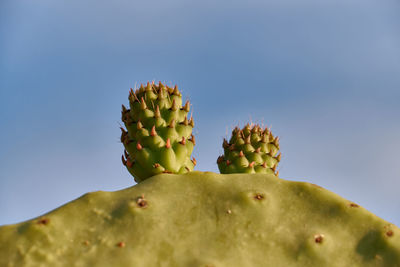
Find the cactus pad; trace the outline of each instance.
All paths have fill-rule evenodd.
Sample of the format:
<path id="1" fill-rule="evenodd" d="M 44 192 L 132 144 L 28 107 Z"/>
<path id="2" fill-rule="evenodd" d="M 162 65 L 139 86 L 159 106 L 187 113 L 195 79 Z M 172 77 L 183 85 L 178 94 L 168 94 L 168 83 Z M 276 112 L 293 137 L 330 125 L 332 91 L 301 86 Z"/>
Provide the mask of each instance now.
<path id="1" fill-rule="evenodd" d="M 277 154 L 279 150 L 279 138 L 273 136 L 271 131 L 267 128 L 263 129 L 258 125 L 252 125 L 248 124 L 242 129 L 237 127 L 232 131 L 232 135 L 229 142 L 225 139 L 223 141 L 224 155 L 218 158 L 217 162 L 219 169 L 222 174 L 239 173 L 266 173 L 278 175 L 277 166 L 281 158 L 281 154 Z"/>
<path id="2" fill-rule="evenodd" d="M 204 173 L 196 171 L 181 175 L 161 174 L 152 177 L 130 188 L 114 192 L 96 192 L 87 194 L 47 214 L 25 222 L 0 227 L 0 266 L 162 266 L 219 267 L 272 266 L 276 267 L 299 266 L 315 267 L 346 266 L 357 267 L 400 266 L 400 229 L 369 212 L 360 206 L 329 191 L 309 183 L 288 181 L 266 174 L 245 174 L 227 174 Z"/>
<path id="3" fill-rule="evenodd" d="M 154 175 L 162 173 L 185 173 L 193 170 L 197 160 L 190 158 L 196 140 L 192 134 L 192 130 L 194 126 L 193 118 L 188 119 L 188 114 L 190 107 L 189 100 L 182 107 L 182 97 L 176 85 L 174 89 L 165 85 L 160 82 L 159 84 L 149 83 L 145 86 L 141 85 L 140 88 L 135 91 L 131 89 L 129 97 L 130 108 L 122 107 L 122 119 L 127 130 L 121 127 L 121 141 L 124 145 L 125 149 L 122 161 L 129 171 L 134 177 L 137 183 Z"/>

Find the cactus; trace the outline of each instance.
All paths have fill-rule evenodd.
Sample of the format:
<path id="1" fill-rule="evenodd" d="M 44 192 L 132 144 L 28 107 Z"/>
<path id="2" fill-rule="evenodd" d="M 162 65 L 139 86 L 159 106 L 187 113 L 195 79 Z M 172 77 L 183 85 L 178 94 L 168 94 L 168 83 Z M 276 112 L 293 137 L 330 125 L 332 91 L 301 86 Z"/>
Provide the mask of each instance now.
<path id="1" fill-rule="evenodd" d="M 53 211 L 28 221 L 0 227 L 0 266 L 193 266 L 197 267 L 274 266 L 278 267 L 295 266 L 338 266 L 367 267 L 383 266 L 400 267 L 400 229 L 369 212 L 360 206 L 314 184 L 277 179 L 277 165 L 281 158 L 278 137 L 274 137 L 269 129 L 263 129 L 258 125 L 246 125 L 243 129 L 235 128 L 229 142 L 223 139 L 224 155 L 217 160 L 221 174 L 193 171 L 195 160 L 189 158 L 196 142 L 192 134 L 193 118 L 188 119 L 189 101 L 183 106 L 179 89 L 160 84 L 149 83 L 130 93 L 130 108 L 122 107 L 122 117 L 126 130 L 122 128 L 121 142 L 126 146 L 122 161 L 138 183 L 132 187 L 114 192 L 97 192 L 89 193 Z"/>
<path id="2" fill-rule="evenodd" d="M 131 187 L 117 192 L 96 192 L 87 194 L 49 213 L 25 222 L 0 227 L 0 266 L 174 266 L 216 267 L 271 266 L 277 267 L 296 266 L 318 267 L 343 266 L 359 267 L 400 266 L 400 229 L 367 211 L 362 207 L 327 190 L 309 183 L 288 181 L 269 174 L 232 174 L 226 175 L 195 171 L 185 174 L 159 174 Z"/>
<path id="3" fill-rule="evenodd" d="M 271 131 L 267 128 L 263 129 L 258 125 L 252 125 L 248 124 L 242 129 L 235 127 L 229 142 L 225 138 L 223 142 L 224 154 L 225 155 L 218 157 L 217 162 L 219 169 L 222 174 L 239 173 L 263 173 L 279 175 L 279 172 L 276 167 L 281 159 L 281 153 L 277 154 L 280 148 L 279 145 L 279 138 L 273 136 Z"/>
<path id="4" fill-rule="evenodd" d="M 190 107 L 190 103 L 188 100 L 182 107 L 182 97 L 176 85 L 174 88 L 164 85 L 160 82 L 159 84 L 149 83 L 145 86 L 141 85 L 139 89 L 135 90 L 130 89 L 129 99 L 130 107 L 129 109 L 122 105 L 122 119 L 127 130 L 121 127 L 121 141 L 125 148 L 124 155 L 122 155 L 122 161 L 129 171 L 134 177 L 136 182 L 140 182 L 154 175 L 161 173 L 185 173 L 193 170 L 197 160 L 190 158 L 195 142 L 195 137 L 191 134 L 194 124 L 192 116 L 188 120 L 188 114 Z"/>

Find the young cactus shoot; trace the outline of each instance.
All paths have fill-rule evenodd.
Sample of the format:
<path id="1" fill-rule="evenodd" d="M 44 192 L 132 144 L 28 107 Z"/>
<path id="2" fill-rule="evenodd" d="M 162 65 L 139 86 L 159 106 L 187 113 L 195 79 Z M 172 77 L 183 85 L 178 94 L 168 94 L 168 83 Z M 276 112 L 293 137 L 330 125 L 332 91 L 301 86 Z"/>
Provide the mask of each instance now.
<path id="1" fill-rule="evenodd" d="M 126 130 L 121 127 L 121 141 L 125 148 L 124 155 L 122 155 L 122 161 L 134 178 L 136 182 L 140 182 L 152 176 L 162 173 L 177 173 L 182 174 L 192 171 L 196 163 L 195 159 L 190 158 L 195 142 L 195 138 L 192 133 L 194 125 L 192 116 L 188 118 L 190 107 L 189 100 L 182 106 L 182 97 L 177 85 L 173 88 L 161 83 L 157 84 L 148 82 L 147 85 L 141 85 L 139 89 L 135 90 L 130 89 L 129 100 L 129 109 L 122 105 L 122 120 L 125 124 Z"/>
<path id="2" fill-rule="evenodd" d="M 263 129 L 258 125 L 247 124 L 243 129 L 237 127 L 233 129 L 229 143 L 225 138 L 223 142 L 224 154 L 225 155 L 218 157 L 217 163 L 221 174 L 240 173 L 261 173 L 274 174 L 278 176 L 277 166 L 281 159 L 281 153 L 278 154 L 279 148 L 279 138 L 273 136 L 271 131 L 267 128 Z"/>

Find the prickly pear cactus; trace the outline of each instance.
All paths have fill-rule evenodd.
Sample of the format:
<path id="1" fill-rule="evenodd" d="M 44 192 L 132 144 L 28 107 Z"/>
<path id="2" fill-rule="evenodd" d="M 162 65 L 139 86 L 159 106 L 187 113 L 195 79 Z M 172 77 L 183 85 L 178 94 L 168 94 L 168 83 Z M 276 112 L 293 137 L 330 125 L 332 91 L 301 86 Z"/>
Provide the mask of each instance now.
<path id="1" fill-rule="evenodd" d="M 225 139 L 223 141 L 224 155 L 218 158 L 217 162 L 219 169 L 222 174 L 237 173 L 265 173 L 278 175 L 277 166 L 281 158 L 281 153 L 277 154 L 279 150 L 279 138 L 273 136 L 271 131 L 267 128 L 263 129 L 258 125 L 252 125 L 248 124 L 242 129 L 237 127 L 232 131 L 232 135 L 229 142 Z"/>
<path id="2" fill-rule="evenodd" d="M 292 266 L 323 267 L 340 266 L 363 267 L 400 267 L 400 228 L 372 214 L 360 206 L 314 184 L 278 179 L 276 169 L 280 159 L 278 138 L 273 136 L 269 129 L 263 129 L 257 125 L 247 125 L 242 129 L 234 128 L 230 141 L 224 140 L 224 156 L 219 157 L 218 165 L 222 174 L 192 171 L 196 161 L 190 157 L 195 141 L 192 131 L 193 119 L 188 119 L 189 102 L 182 106 L 181 95 L 177 88 L 171 88 L 162 84 L 149 83 L 135 91 L 130 90 L 130 108 L 122 107 L 122 119 L 127 130 L 122 128 L 121 141 L 127 150 L 121 160 L 139 184 L 117 192 L 97 192 L 89 193 L 53 211 L 28 221 L 0 227 L 0 266 L 52 266 L 142 266 L 239 267 L 266 266 L 283 267 Z"/>
<path id="3" fill-rule="evenodd" d="M 197 160 L 190 158 L 195 142 L 195 138 L 192 134 L 192 130 L 194 126 L 193 118 L 188 119 L 188 114 L 190 107 L 189 100 L 182 107 L 182 97 L 176 85 L 174 89 L 161 83 L 157 84 L 149 83 L 145 86 L 141 85 L 139 89 L 130 91 L 129 100 L 130 108 L 122 107 L 122 120 L 125 124 L 126 130 L 121 127 L 121 141 L 125 148 L 124 154 L 121 159 L 123 163 L 134 177 L 136 182 L 140 182 L 154 175 L 162 173 L 186 173 L 193 170 Z"/>
<path id="4" fill-rule="evenodd" d="M 49 213 L 25 222 L 0 227 L 0 266 L 30 267 L 87 266 L 106 266 L 225 267 L 245 267 L 262 266 L 285 267 L 291 266 L 318 267 L 400 267 L 400 228 L 372 214 L 362 207 L 327 190 L 309 183 L 288 181 L 266 174 L 231 174 L 227 175 L 194 171 L 186 174 L 162 174 L 154 176 L 132 187 L 117 192 L 96 192 L 87 194 Z"/>

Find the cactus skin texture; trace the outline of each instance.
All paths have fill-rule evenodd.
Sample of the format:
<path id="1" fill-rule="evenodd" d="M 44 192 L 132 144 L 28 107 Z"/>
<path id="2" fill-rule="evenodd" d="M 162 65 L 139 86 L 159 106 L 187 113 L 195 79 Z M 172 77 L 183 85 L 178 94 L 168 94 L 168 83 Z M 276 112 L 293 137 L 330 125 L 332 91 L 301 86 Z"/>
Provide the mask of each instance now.
<path id="1" fill-rule="evenodd" d="M 162 173 L 177 173 L 182 174 L 193 170 L 196 163 L 196 159 L 190 159 L 195 143 L 195 139 L 192 134 L 192 130 L 194 126 L 193 117 L 187 118 L 190 107 L 190 103 L 188 100 L 182 107 L 182 97 L 176 85 L 174 89 L 165 85 L 160 82 L 158 85 L 148 82 L 145 86 L 141 85 L 139 89 L 135 90 L 130 90 L 129 98 L 130 108 L 122 107 L 122 119 L 127 130 L 121 127 L 121 141 L 125 148 L 124 155 L 122 155 L 122 161 L 129 171 L 134 177 L 136 182 L 140 182 L 154 175 Z"/>
<path id="2" fill-rule="evenodd" d="M 262 266 L 285 267 L 291 266 L 324 267 L 378 267 L 400 267 L 400 228 L 374 215 L 358 205 L 322 188 L 309 183 L 288 181 L 269 174 L 231 174 L 227 175 L 194 171 L 186 174 L 162 174 L 154 176 L 132 187 L 117 192 L 95 192 L 87 194 L 49 213 L 25 222 L 0 227 L 0 266 L 136 266 L 231 267 Z"/>
<path id="3" fill-rule="evenodd" d="M 217 162 L 221 174 L 244 173 L 262 173 L 279 175 L 279 171 L 276 169 L 278 164 L 281 159 L 281 153 L 277 154 L 280 148 L 279 145 L 279 137 L 274 137 L 268 128 L 263 129 L 258 125 L 252 125 L 248 124 L 242 129 L 237 127 L 233 129 L 229 144 L 225 138 L 223 144 L 224 152 L 223 156 L 218 157 Z"/>

